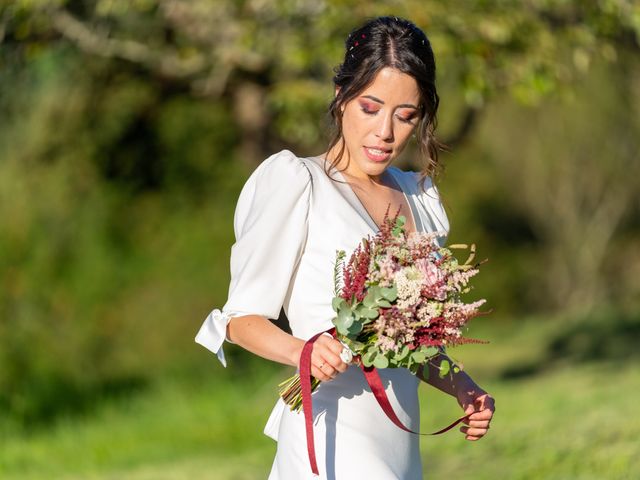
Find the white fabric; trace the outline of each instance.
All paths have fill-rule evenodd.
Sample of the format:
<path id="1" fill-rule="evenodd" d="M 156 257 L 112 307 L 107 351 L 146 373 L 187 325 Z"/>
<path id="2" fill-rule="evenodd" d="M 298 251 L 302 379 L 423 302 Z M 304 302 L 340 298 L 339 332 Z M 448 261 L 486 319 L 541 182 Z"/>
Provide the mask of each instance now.
<path id="1" fill-rule="evenodd" d="M 286 149 L 266 159 L 248 179 L 238 201 L 234 223 L 236 241 L 231 252 L 231 281 L 228 299 L 221 312 L 215 309 L 206 319 L 196 340 L 217 354 L 224 364 L 223 344 L 228 319 L 240 312 L 252 313 L 275 319 L 283 306 L 293 335 L 305 340 L 332 326 L 333 270 L 336 250 L 345 250 L 349 255 L 364 236 L 375 234 L 379 230 L 351 188 L 339 172 L 332 171 L 335 181 L 326 176 L 321 157 L 300 158 Z M 413 480 L 422 478 L 418 436 L 402 431 L 389 420 L 377 403 L 358 367 L 351 366 L 331 382 L 322 383 L 314 394 L 314 436 L 321 479 L 368 478 Z M 311 473 L 308 460 L 303 415 L 291 412 L 279 398 L 263 431 L 279 443 L 269 480 L 295 480 L 316 478 Z M 425 191 L 420 190 L 418 174 L 389 167 L 390 171 L 406 196 L 418 230 L 448 232 L 449 224 L 436 188 L 428 177 L 425 181 Z M 410 428 L 419 429 L 418 379 L 405 369 L 381 369 L 380 374 L 390 400 L 399 418 Z"/>
<path id="2" fill-rule="evenodd" d="M 216 354 L 221 363 L 226 367 L 227 365 L 222 345 L 226 337 L 226 328 L 231 317 L 228 313 L 222 313 L 219 309 L 214 309 L 206 318 L 196 336 L 195 341 Z"/>

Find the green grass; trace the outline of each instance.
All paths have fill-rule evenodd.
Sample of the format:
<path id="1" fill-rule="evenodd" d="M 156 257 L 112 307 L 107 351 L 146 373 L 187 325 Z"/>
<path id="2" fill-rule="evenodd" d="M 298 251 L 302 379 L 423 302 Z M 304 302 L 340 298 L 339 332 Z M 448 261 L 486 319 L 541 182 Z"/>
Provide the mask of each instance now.
<path id="1" fill-rule="evenodd" d="M 640 479 L 639 443 L 640 420 L 635 413 L 640 386 L 640 369 L 634 364 L 603 362 L 588 364 L 551 366 L 539 374 L 508 380 L 496 375 L 512 364 L 544 359 L 540 340 L 551 325 L 528 322 L 520 325 L 474 326 L 473 335 L 493 341 L 489 346 L 469 345 L 457 353 L 480 383 L 496 397 L 497 411 L 489 436 L 478 442 L 468 442 L 456 429 L 438 437 L 423 437 L 421 441 L 425 478 L 484 479 Z M 134 398 L 108 402 L 88 417 L 62 419 L 51 428 L 29 433 L 5 428 L 0 451 L 0 479 L 90 479 L 171 480 L 266 479 L 275 450 L 275 443 L 261 432 L 275 398 L 275 386 L 289 371 L 268 367 L 247 373 L 248 382 L 234 381 L 234 365 L 224 371 L 213 363 L 210 377 L 202 381 L 165 382 Z M 422 429 L 427 432 L 442 427 L 461 413 L 454 400 L 424 385 L 421 389 Z"/>

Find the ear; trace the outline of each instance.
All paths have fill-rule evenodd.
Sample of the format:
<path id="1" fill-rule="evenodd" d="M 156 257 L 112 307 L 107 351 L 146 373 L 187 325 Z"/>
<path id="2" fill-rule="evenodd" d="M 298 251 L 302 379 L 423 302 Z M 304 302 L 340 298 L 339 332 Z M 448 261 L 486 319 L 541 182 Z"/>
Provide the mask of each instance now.
<path id="1" fill-rule="evenodd" d="M 341 87 L 340 86 L 336 86 L 335 89 L 335 96 L 337 96 L 339 92 Z"/>

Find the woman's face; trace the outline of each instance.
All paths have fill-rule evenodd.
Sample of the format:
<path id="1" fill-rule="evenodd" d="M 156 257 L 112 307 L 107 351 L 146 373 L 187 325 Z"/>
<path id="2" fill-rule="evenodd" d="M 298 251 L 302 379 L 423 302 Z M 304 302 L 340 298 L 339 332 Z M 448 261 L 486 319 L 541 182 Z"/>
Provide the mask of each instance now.
<path id="1" fill-rule="evenodd" d="M 346 146 L 346 156 L 350 160 L 346 172 L 354 177 L 365 178 L 365 176 L 376 178 L 399 156 L 413 132 L 420 118 L 419 102 L 420 96 L 417 83 L 414 78 L 393 68 L 385 67 L 376 76 L 373 82 L 356 97 L 343 107 L 342 136 Z"/>

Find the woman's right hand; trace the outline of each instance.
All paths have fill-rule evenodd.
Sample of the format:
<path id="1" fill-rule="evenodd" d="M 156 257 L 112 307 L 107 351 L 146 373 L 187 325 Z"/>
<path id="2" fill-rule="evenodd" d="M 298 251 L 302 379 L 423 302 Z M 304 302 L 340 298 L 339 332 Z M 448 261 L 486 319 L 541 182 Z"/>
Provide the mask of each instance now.
<path id="1" fill-rule="evenodd" d="M 311 375 L 321 381 L 328 381 L 333 379 L 339 374 L 347 370 L 348 366 L 341 358 L 340 355 L 344 347 L 340 342 L 328 334 L 323 334 L 318 337 L 314 343 L 311 358 Z"/>

